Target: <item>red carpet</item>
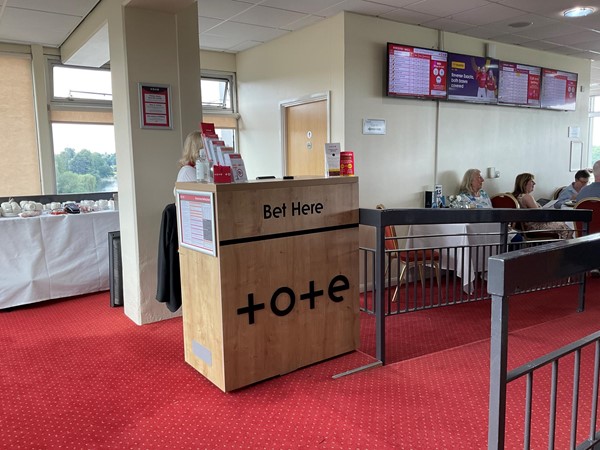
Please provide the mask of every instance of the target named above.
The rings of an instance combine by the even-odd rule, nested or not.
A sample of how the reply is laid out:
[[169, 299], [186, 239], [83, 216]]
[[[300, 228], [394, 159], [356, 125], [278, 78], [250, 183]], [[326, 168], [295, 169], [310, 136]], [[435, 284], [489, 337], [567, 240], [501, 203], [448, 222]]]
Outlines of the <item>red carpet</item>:
[[[2, 359], [0, 378], [0, 448], [48, 449], [197, 448], [328, 448], [473, 449], [486, 447], [487, 427], [489, 328], [489, 302], [477, 302], [400, 315], [387, 321], [388, 365], [334, 380], [330, 376], [373, 361], [374, 333], [372, 317], [362, 315], [361, 350], [225, 395], [183, 361], [181, 318], [139, 327], [124, 316], [122, 309], [110, 309], [107, 292], [0, 312], [0, 344]], [[570, 288], [511, 298], [510, 367], [598, 330], [600, 315], [599, 280], [591, 280], [588, 289], [588, 308], [578, 315]], [[507, 448], [521, 448], [522, 403], [511, 401], [508, 409], [518, 417], [508, 420], [511, 427]], [[568, 435], [558, 438], [556, 448], [567, 448]], [[545, 439], [544, 420], [536, 422]], [[565, 366], [563, 373], [572, 373], [572, 366]], [[543, 376], [535, 385], [543, 386]], [[548, 447], [545, 443], [531, 448]]]

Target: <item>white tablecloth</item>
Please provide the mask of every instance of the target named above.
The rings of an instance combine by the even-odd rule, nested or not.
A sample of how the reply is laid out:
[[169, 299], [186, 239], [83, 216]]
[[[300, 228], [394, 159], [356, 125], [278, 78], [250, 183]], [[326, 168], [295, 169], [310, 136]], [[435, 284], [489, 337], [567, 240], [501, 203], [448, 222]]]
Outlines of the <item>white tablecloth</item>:
[[105, 290], [109, 289], [108, 232], [119, 230], [118, 211], [103, 211], [91, 213], [72, 215], [46, 215], [30, 218], [0, 218], [1, 249], [0, 254], [0, 309], [20, 305], [51, 299], [66, 297]]
[[[406, 248], [433, 248], [440, 249], [440, 268], [455, 271], [457, 277], [461, 278], [464, 290], [468, 292], [472, 290], [473, 282], [478, 272], [485, 272], [487, 268], [487, 257], [497, 254], [497, 248], [483, 247], [483, 246], [501, 244], [500, 223], [462, 223], [455, 224], [412, 225], [409, 227]], [[470, 246], [482, 246], [472, 250]], [[449, 251], [443, 250], [450, 247]]]

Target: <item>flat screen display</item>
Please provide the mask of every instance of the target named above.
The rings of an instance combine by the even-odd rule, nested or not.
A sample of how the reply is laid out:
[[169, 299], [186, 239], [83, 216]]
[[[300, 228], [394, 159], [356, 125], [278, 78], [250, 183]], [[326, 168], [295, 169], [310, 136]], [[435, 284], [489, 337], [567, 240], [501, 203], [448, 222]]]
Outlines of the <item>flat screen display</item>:
[[541, 107], [549, 109], [563, 110], [572, 111], [576, 109], [576, 101], [578, 74], [575, 73], [543, 68], [542, 73]]
[[498, 102], [498, 78], [499, 64], [498, 60], [485, 57], [481, 57], [452, 53], [448, 53], [448, 100], [453, 100], [494, 104]]
[[387, 43], [387, 67], [388, 71], [387, 82], [387, 95], [398, 97], [412, 97], [436, 99], [445, 99], [447, 94], [447, 52], [397, 44]]
[[504, 104], [533, 107], [540, 107], [541, 67], [530, 66], [521, 64], [499, 61], [498, 104]]

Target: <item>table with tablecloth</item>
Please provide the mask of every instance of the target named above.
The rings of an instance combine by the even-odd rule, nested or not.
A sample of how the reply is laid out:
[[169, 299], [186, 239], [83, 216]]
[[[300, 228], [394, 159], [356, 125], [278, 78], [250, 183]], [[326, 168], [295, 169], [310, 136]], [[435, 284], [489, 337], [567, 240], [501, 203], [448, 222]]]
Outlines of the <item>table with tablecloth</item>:
[[408, 230], [406, 249], [427, 248], [437, 249], [440, 255], [440, 268], [454, 271], [457, 277], [462, 280], [463, 289], [467, 292], [473, 290], [473, 282], [478, 273], [485, 273], [487, 269], [487, 258], [498, 253], [501, 241], [501, 227], [499, 223], [441, 223], [443, 224], [411, 225]]
[[109, 289], [109, 278], [108, 233], [119, 230], [119, 220], [118, 211], [109, 210], [83, 214], [54, 215], [46, 214], [35, 217], [0, 218], [1, 249], [0, 254], [0, 309], [47, 300], [101, 291]]

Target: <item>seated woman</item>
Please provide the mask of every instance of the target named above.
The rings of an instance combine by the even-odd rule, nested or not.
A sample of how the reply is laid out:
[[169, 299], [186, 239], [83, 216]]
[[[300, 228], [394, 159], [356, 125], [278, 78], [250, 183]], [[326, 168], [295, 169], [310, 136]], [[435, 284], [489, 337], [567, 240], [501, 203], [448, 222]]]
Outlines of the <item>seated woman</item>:
[[[535, 184], [534, 175], [530, 173], [523, 173], [516, 176], [513, 195], [518, 201], [522, 208], [538, 208], [542, 207], [536, 201], [532, 194]], [[555, 232], [561, 239], [568, 239], [573, 237], [573, 231], [563, 222], [522, 222], [523, 231], [530, 231], [534, 230]]]
[[492, 208], [492, 204], [489, 196], [482, 188], [484, 180], [479, 169], [468, 169], [465, 173], [459, 188], [459, 195], [466, 198], [470, 208]]

